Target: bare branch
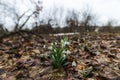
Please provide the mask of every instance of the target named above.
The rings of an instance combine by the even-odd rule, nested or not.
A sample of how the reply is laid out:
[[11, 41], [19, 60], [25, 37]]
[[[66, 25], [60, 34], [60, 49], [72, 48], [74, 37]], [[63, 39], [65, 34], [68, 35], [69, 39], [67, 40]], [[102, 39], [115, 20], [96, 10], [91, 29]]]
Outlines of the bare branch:
[[30, 18], [34, 13], [34, 12], [29, 16], [27, 18], [20, 27], [19, 29], [21, 30], [28, 21]]

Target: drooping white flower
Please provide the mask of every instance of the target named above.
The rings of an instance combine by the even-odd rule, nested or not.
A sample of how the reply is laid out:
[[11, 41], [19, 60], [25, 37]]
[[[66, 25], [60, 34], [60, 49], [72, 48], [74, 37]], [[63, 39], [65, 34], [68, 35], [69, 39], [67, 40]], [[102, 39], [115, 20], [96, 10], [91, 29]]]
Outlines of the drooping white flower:
[[70, 54], [71, 53], [69, 49], [68, 51], [67, 49], [66, 54]]
[[46, 48], [46, 45], [43, 45], [43, 48]]
[[73, 61], [72, 64], [72, 66], [76, 66], [77, 65], [75, 61]]
[[52, 50], [52, 46], [49, 46], [48, 49]]
[[55, 44], [51, 43], [51, 47], [52, 46]]
[[66, 47], [64, 46], [71, 44], [66, 40], [68, 39], [62, 39], [61, 41], [62, 47]]

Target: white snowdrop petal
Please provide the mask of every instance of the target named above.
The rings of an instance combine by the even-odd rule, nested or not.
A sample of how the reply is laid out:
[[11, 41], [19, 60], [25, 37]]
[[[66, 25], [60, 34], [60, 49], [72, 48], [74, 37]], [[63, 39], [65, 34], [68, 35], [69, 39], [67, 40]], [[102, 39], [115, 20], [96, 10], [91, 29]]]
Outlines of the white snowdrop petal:
[[75, 61], [73, 61], [72, 64], [72, 66], [76, 66], [77, 65]]

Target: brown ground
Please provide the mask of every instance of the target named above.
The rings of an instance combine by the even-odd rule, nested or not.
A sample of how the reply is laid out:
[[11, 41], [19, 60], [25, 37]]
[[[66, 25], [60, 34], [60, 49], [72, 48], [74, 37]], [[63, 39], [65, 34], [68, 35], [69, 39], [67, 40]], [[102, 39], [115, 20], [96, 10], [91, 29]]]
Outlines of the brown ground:
[[[50, 51], [49, 46], [50, 48], [50, 43], [54, 40], [58, 40], [62, 38], [63, 37], [55, 37], [47, 35], [37, 35], [29, 33], [21, 32], [20, 33], [16, 33], [8, 36], [2, 39], [1, 38], [0, 47], [0, 80], [120, 80], [120, 35], [118, 34], [95, 34], [87, 35], [82, 37], [79, 35], [69, 36], [69, 40], [70, 44], [67, 46], [70, 50], [72, 54], [68, 55], [67, 60], [63, 63], [63, 67], [59, 70], [53, 68], [52, 63], [49, 57]], [[84, 68], [86, 75], [91, 69], [92, 67], [92, 71], [85, 77], [81, 72]], [[75, 66], [71, 66], [73, 62], [77, 62]], [[84, 38], [86, 39], [84, 41], [83, 37]]]

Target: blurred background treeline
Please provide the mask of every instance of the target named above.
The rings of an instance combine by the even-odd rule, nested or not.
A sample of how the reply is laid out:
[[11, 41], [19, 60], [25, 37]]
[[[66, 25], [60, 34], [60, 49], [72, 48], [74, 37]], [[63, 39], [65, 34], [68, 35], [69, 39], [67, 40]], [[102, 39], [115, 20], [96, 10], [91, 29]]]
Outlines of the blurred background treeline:
[[[1, 0], [0, 3], [0, 37], [11, 32], [21, 31], [23, 30], [35, 32], [41, 34], [59, 33], [65, 33], [76, 32], [81, 33], [90, 32], [94, 32], [98, 33], [101, 32], [118, 33], [120, 32], [120, 25], [114, 25], [118, 22], [115, 21], [117, 20], [111, 19], [105, 24], [99, 25], [99, 20], [98, 22], [99, 17], [92, 9], [91, 7], [87, 5], [82, 9], [78, 11], [79, 10], [69, 9], [65, 10], [63, 6], [55, 7], [57, 6], [55, 6], [48, 11], [45, 11], [44, 9], [43, 2], [38, 0], [28, 0], [27, 4], [28, 3], [30, 4], [30, 8], [28, 9], [20, 9], [16, 2], [16, 0], [12, 0], [7, 2], [3, 0]], [[9, 26], [10, 24], [10, 27], [9, 28], [5, 26]], [[7, 24], [9, 25], [6, 25]]]

